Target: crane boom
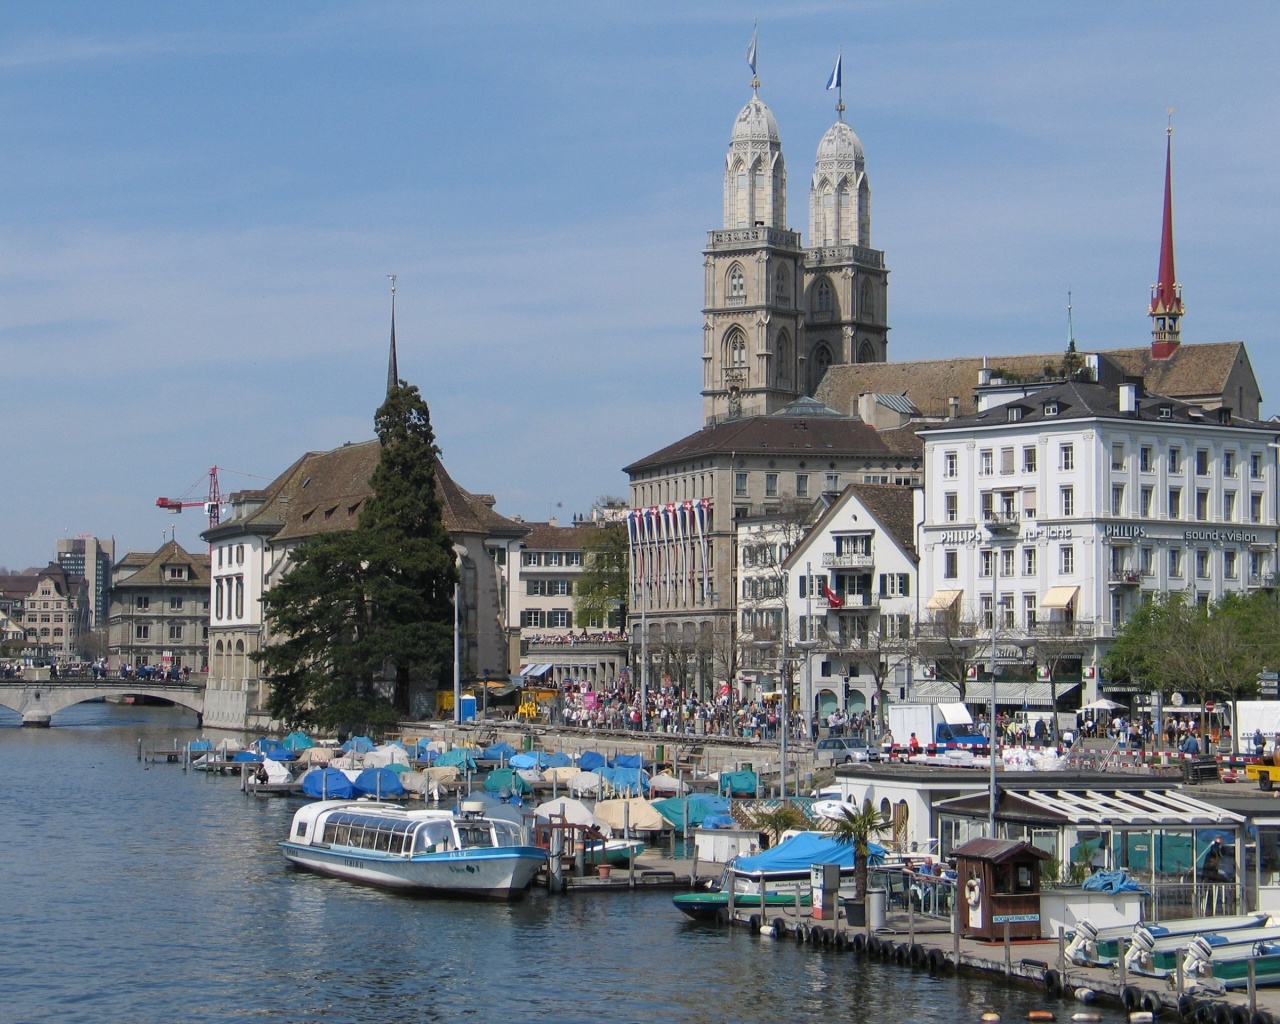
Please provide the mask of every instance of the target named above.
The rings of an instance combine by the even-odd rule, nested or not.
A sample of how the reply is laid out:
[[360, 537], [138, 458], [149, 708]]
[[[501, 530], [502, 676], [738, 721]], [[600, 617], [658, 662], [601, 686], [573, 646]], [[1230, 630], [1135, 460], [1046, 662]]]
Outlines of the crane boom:
[[184, 508], [202, 507], [208, 517], [210, 527], [216, 527], [220, 521], [220, 508], [222, 501], [218, 478], [218, 466], [213, 466], [209, 471], [209, 487], [207, 497], [201, 501], [193, 501], [185, 502], [180, 499], [161, 497], [156, 499], [155, 506], [176, 514], [180, 514]]

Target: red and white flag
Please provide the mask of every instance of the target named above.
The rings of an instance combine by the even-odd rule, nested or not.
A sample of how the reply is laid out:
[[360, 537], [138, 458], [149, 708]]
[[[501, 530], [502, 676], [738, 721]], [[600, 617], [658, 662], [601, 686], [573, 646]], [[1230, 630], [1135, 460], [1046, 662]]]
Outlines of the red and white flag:
[[825, 596], [831, 609], [838, 609], [844, 607], [844, 601], [833, 591], [830, 588], [826, 581], [822, 581], [822, 588], [823, 596]]

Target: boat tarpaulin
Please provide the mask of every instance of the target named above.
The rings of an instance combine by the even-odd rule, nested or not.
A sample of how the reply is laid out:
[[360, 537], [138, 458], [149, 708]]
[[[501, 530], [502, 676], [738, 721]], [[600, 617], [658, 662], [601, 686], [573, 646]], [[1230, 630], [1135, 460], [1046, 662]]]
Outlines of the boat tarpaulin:
[[361, 754], [373, 751], [376, 747], [372, 740], [364, 736], [355, 736], [347, 740], [341, 747], [342, 751], [349, 753], [353, 751]]
[[743, 770], [735, 772], [721, 773], [718, 786], [720, 794], [746, 794], [755, 795], [758, 790], [758, 777], [754, 771]]
[[402, 795], [406, 792], [399, 779], [397, 774], [384, 767], [370, 767], [362, 770], [353, 782], [354, 787], [359, 793], [381, 797]]
[[638, 795], [644, 795], [648, 790], [648, 774], [638, 768], [630, 767], [609, 767], [598, 769], [598, 774], [607, 782], [614, 792]]
[[578, 757], [578, 766], [584, 772], [589, 772], [604, 766], [608, 763], [606, 758], [597, 751], [585, 751]]
[[496, 761], [508, 760], [517, 753], [516, 748], [505, 742], [498, 742], [484, 749], [479, 756], [480, 759]]
[[624, 755], [618, 754], [609, 763], [611, 768], [627, 768], [638, 769], [643, 767], [643, 759], [641, 755], [635, 754]]
[[675, 827], [683, 827], [685, 808], [688, 807], [688, 824], [693, 827], [700, 827], [708, 816], [719, 814], [728, 814], [729, 802], [725, 797], [717, 797], [707, 794], [701, 799], [674, 797], [652, 801], [654, 808]]
[[465, 748], [455, 748], [439, 755], [433, 763], [439, 767], [455, 766], [461, 769], [469, 769], [473, 771], [477, 768], [471, 751]]
[[[830, 833], [814, 832], [801, 832], [771, 849], [750, 857], [735, 859], [731, 867], [736, 874], [755, 876], [787, 873], [808, 875], [813, 864], [825, 863], [838, 864], [843, 869], [853, 869], [856, 860], [854, 844], [839, 843]], [[870, 844], [869, 864], [873, 865], [883, 861], [885, 849], [877, 844]]]
[[314, 742], [305, 732], [299, 731], [293, 731], [284, 738], [283, 745], [288, 749], [296, 752], [316, 746]]
[[335, 799], [349, 799], [355, 797], [356, 791], [350, 779], [340, 770], [328, 767], [310, 769], [302, 780], [302, 790], [305, 795], [316, 798]]

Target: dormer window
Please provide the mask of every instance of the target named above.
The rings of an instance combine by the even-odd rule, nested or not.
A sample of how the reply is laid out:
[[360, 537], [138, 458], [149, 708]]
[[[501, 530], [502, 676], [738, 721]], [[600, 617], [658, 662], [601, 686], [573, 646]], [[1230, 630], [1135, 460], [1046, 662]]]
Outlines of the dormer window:
[[1023, 418], [1025, 411], [1024, 407], [1015, 405], [1010, 405], [1007, 410], [1007, 417], [1009, 422], [1019, 421]]
[[1159, 406], [1158, 411], [1159, 418], [1164, 419], [1172, 419], [1173, 410], [1171, 406], [1166, 404]]
[[1060, 409], [1059, 403], [1055, 401], [1051, 401], [1044, 404], [1043, 410], [1045, 416], [1055, 416], [1059, 415]]

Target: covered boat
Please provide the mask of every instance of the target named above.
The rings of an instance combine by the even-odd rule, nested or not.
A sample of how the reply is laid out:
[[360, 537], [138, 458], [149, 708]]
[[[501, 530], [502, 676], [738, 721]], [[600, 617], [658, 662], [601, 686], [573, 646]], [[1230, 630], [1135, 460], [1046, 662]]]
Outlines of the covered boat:
[[545, 862], [546, 851], [526, 844], [520, 827], [511, 822], [485, 816], [483, 802], [465, 801], [457, 814], [441, 810], [408, 810], [401, 805], [345, 801], [325, 801], [301, 807], [294, 815], [288, 838], [280, 843], [283, 854], [294, 865], [320, 873], [372, 885], [450, 895], [519, 900]]

